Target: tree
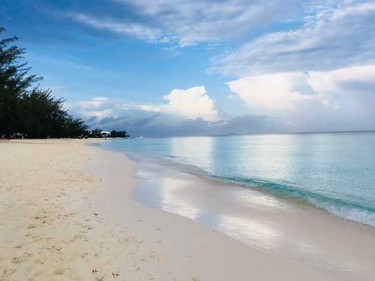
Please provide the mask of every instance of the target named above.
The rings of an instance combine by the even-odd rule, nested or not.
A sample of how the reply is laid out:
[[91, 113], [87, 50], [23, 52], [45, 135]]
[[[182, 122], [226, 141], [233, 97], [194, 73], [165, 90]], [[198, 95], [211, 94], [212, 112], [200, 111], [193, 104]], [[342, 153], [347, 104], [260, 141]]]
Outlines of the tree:
[[[29, 68], [26, 65], [28, 64], [19, 62], [24, 53], [24, 49], [19, 48], [16, 46], [8, 46], [19, 39], [15, 37], [0, 39], [0, 131], [8, 135], [12, 132], [19, 130], [20, 118], [18, 110], [20, 101], [27, 92], [29, 87], [34, 83], [41, 79], [35, 75], [28, 75]], [[0, 35], [5, 32], [4, 28], [0, 27]]]
[[64, 127], [66, 131], [66, 135], [69, 136], [77, 136], [82, 137], [87, 135], [87, 130], [88, 128], [86, 124], [79, 118], [74, 118], [70, 116], [69, 117], [65, 119], [65, 122]]
[[24, 95], [20, 102], [20, 107], [19, 111], [22, 115], [21, 130], [26, 136], [33, 138], [61, 137], [70, 136], [70, 135], [65, 127], [66, 120], [70, 116], [62, 109], [63, 99], [56, 99], [51, 96], [51, 91], [47, 90], [33, 89], [28, 95]]
[[113, 138], [118, 138], [116, 137], [123, 138], [128, 138], [129, 136], [126, 131], [118, 131], [114, 130], [110, 132], [110, 137]]
[[[21, 62], [25, 51], [13, 44], [19, 38], [15, 37], [0, 39], [0, 135], [4, 134], [8, 137], [15, 133], [20, 133], [28, 137], [36, 138], [59, 137], [78, 137], [86, 134], [87, 127], [81, 119], [70, 116], [67, 111], [63, 109], [63, 99], [57, 99], [52, 96], [51, 89], [43, 90], [34, 84], [43, 78], [37, 76], [28, 74], [31, 68], [27, 66], [27, 62]], [[0, 36], [4, 33], [5, 29], [0, 27]]]
[[95, 128], [97, 129], [92, 130], [89, 135], [91, 137], [98, 138], [102, 137], [101, 136], [102, 129], [99, 128]]

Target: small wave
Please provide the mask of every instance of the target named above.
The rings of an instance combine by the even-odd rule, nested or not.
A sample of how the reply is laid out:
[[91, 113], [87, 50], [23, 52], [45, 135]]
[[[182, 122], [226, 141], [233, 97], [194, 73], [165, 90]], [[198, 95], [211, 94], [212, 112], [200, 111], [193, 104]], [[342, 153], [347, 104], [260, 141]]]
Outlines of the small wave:
[[375, 208], [367, 207], [354, 202], [350, 202], [337, 198], [331, 198], [323, 195], [300, 189], [291, 185], [281, 184], [258, 179], [222, 177], [210, 175], [207, 175], [211, 178], [222, 182], [235, 184], [247, 188], [267, 190], [277, 195], [280, 195], [304, 201], [309, 203], [321, 209], [323, 209], [333, 214], [342, 218], [375, 227]]
[[225, 177], [213, 175], [208, 173], [201, 168], [193, 165], [185, 164], [176, 161], [172, 158], [170, 158], [174, 165], [178, 165], [180, 169], [186, 172], [220, 182], [234, 184], [241, 187], [270, 192], [277, 196], [282, 196], [286, 198], [291, 198], [311, 204], [319, 209], [323, 209], [334, 215], [348, 220], [375, 227], [375, 208], [367, 207], [354, 202], [345, 201], [338, 198], [333, 198], [320, 194], [304, 190], [297, 186], [290, 184], [283, 183], [283, 184], [257, 179], [237, 177]]
[[357, 222], [374, 227], [375, 227], [375, 213], [366, 209], [362, 208], [358, 208], [348, 205], [347, 206], [343, 205], [331, 204], [323, 202], [312, 202], [314, 201], [310, 202], [317, 206], [324, 209], [332, 214], [333, 214], [339, 217], [352, 221]]
[[164, 157], [171, 159], [177, 159], [177, 157], [173, 155], [167, 155]]

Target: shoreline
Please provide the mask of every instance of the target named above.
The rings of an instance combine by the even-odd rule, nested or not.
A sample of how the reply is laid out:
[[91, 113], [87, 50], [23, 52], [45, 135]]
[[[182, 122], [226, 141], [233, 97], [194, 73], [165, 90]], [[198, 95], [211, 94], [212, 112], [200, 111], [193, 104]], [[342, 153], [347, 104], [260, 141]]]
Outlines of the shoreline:
[[[184, 211], [187, 196], [192, 193], [200, 194], [192, 200], [197, 202], [202, 195], [194, 186], [202, 187], [209, 184], [213, 192], [206, 197], [212, 197], [218, 190], [218, 183], [199, 176], [190, 174], [180, 170], [172, 165], [157, 167], [154, 172], [140, 167], [142, 162], [136, 161], [138, 168], [137, 178], [150, 183], [140, 182], [132, 194], [138, 201], [155, 210], [160, 209], [165, 212], [187, 218], [215, 231], [222, 232], [226, 236], [246, 244], [248, 246], [266, 251], [303, 266], [310, 266], [320, 271], [324, 271], [329, 274], [340, 275], [340, 280], [350, 280], [354, 277], [345, 277], [351, 274], [352, 270], [371, 271], [375, 256], [371, 255], [361, 254], [362, 250], [367, 254], [375, 241], [373, 227], [345, 220], [309, 204], [305, 204], [300, 208], [295, 209], [283, 216], [272, 217], [272, 221], [262, 213], [268, 213], [270, 206], [256, 211], [263, 217], [271, 227], [266, 227], [261, 223], [253, 224], [252, 234], [261, 239], [248, 243], [239, 237], [235, 237], [207, 222], [207, 215], [202, 215], [203, 220], [191, 218], [191, 209], [198, 210], [197, 206]], [[173, 185], [191, 181], [192, 183], [182, 192], [185, 198], [176, 196], [171, 198], [173, 203], [184, 201], [184, 203], [171, 208], [148, 202], [149, 198], [143, 200], [137, 196], [137, 191], [142, 194], [142, 189], [155, 188], [156, 193], [150, 193], [151, 197], [157, 198], [162, 192], [164, 196], [168, 196], [168, 189], [172, 189], [172, 193], [176, 193], [176, 188], [172, 186], [163, 187], [158, 183], [158, 179], [163, 182], [172, 180]], [[277, 244], [285, 246], [277, 250], [265, 247], [261, 240], [268, 240], [268, 236], [272, 232], [284, 235], [285, 240], [279, 239]], [[339, 236], [348, 237], [360, 235], [360, 250], [347, 246], [349, 241]], [[290, 243], [300, 244], [301, 250], [297, 255], [293, 255], [294, 250], [287, 247], [294, 247]], [[326, 229], [331, 234], [327, 239], [320, 237], [315, 241], [314, 235], [319, 236]], [[164, 171], [169, 168], [178, 173], [173, 177], [163, 175]], [[301, 224], [300, 219], [312, 219], [316, 222], [311, 225], [310, 223]], [[293, 228], [293, 232], [286, 233], [280, 226]], [[275, 198], [290, 206], [292, 201]], [[276, 199], [270, 194], [266, 194], [267, 200]], [[351, 259], [352, 252], [356, 254], [359, 260]], [[125, 153], [117, 152], [111, 152], [129, 158]], [[294, 216], [294, 222], [288, 222], [288, 216]], [[229, 190], [224, 182], [219, 185], [225, 189]], [[254, 194], [265, 195], [262, 191], [254, 191]], [[279, 228], [272, 229], [272, 224], [279, 224]], [[304, 232], [299, 230], [301, 226], [307, 228]], [[300, 239], [307, 235], [311, 240]], [[242, 220], [243, 225], [251, 221]], [[217, 211], [208, 210], [217, 215]], [[363, 280], [359, 276], [355, 276], [358, 280]], [[147, 162], [142, 164], [154, 165]], [[187, 193], [186, 189], [193, 189]], [[300, 215], [301, 210], [305, 215]], [[280, 218], [282, 223], [277, 223]], [[237, 217], [231, 217], [232, 221]], [[259, 232], [254, 231], [258, 227]], [[139, 170], [143, 170], [140, 175]]]
[[[125, 154], [124, 155], [132, 161], [139, 162], [150, 162], [160, 164], [164, 167], [177, 170], [182, 173], [190, 174], [203, 180], [204, 181], [208, 181], [216, 185], [224, 185], [238, 187], [248, 190], [261, 193], [293, 204], [310, 207], [316, 210], [322, 211], [327, 214], [346, 221], [375, 229], [375, 214], [365, 207], [342, 201], [336, 199], [313, 193], [309, 194], [308, 192], [296, 190], [287, 186], [276, 187], [268, 187], [268, 185], [276, 186], [281, 184], [274, 182], [270, 182], [259, 180], [255, 180], [248, 183], [239, 180], [211, 175], [198, 167], [183, 164], [169, 159], [143, 157], [136, 157], [123, 151], [100, 146], [100, 142], [93, 145], [103, 150]], [[318, 198], [323, 199], [323, 202], [317, 202]], [[306, 193], [308, 194], [306, 198], [302, 198]], [[334, 202], [335, 206], [329, 206]], [[355, 212], [359, 210], [361, 214]], [[363, 217], [367, 217], [364, 221]], [[292, 194], [297, 193], [298, 195]], [[354, 207], [358, 209], [353, 209]]]
[[[209, 228], [223, 233], [229, 237], [253, 248], [258, 248], [300, 264], [310, 266], [320, 271], [334, 272], [339, 273], [345, 271], [349, 272], [354, 268], [371, 271], [372, 264], [375, 260], [375, 255], [367, 256], [368, 250], [375, 242], [375, 232], [373, 227], [344, 219], [334, 215], [309, 203], [292, 200], [259, 190], [244, 190], [239, 186], [222, 182], [218, 182], [190, 173], [173, 166], [146, 162], [137, 162], [141, 172], [137, 175], [145, 181], [136, 188], [134, 194], [137, 200], [150, 207], [159, 209], [195, 221]], [[163, 194], [162, 203], [156, 200]], [[340, 280], [346, 280], [343, 275]], [[351, 242], [357, 245], [352, 247]]]
[[[50, 140], [22, 143], [13, 142], [0, 143], [0, 151], [3, 161], [0, 165], [0, 188], [3, 195], [0, 199], [0, 245], [3, 250], [0, 254], [0, 280], [190, 280], [194, 281], [215, 280], [323, 280], [372, 280], [374, 269], [364, 270], [365, 264], [375, 262], [371, 248], [375, 233], [368, 233], [363, 229], [352, 232], [350, 224], [342, 223], [334, 225], [337, 241], [352, 241], [357, 249], [351, 255], [366, 258], [366, 262], [352, 265], [339, 271], [331, 270], [331, 264], [327, 264], [326, 270], [321, 270], [308, 263], [296, 262], [287, 250], [277, 253], [255, 246], [247, 246], [219, 232], [185, 218], [143, 205], [134, 198], [133, 192], [141, 182], [136, 177], [137, 169], [136, 164], [123, 154], [87, 145], [87, 141], [73, 140]], [[252, 212], [252, 216], [260, 218], [272, 209], [268, 208]], [[318, 234], [328, 226], [329, 221], [325, 220], [318, 225]], [[286, 227], [290, 226], [291, 217], [278, 222]], [[307, 245], [299, 245], [305, 249], [316, 250]], [[286, 237], [291, 244], [296, 244], [292, 237]], [[275, 222], [264, 220], [272, 227]], [[336, 263], [348, 264], [337, 258]], [[335, 242], [327, 239], [327, 245]], [[296, 212], [296, 222], [300, 218]]]
[[[321, 197], [329, 203], [335, 202], [340, 204], [340, 207], [352, 207], [354, 206], [359, 209], [362, 213], [365, 212], [371, 216], [375, 216], [375, 214], [370, 212], [374, 210], [363, 207], [340, 201], [338, 202], [334, 199], [330, 198], [326, 198], [316, 194], [309, 198], [304, 198], [287, 193], [282, 189], [285, 187], [279, 187], [276, 189], [267, 187], [268, 184], [273, 185], [278, 183], [268, 182], [263, 182], [259, 181], [259, 185], [255, 185], [255, 181], [252, 185], [239, 181], [210, 175], [202, 171], [194, 171], [195, 167], [189, 168], [190, 167], [185, 168], [182, 164], [170, 162], [172, 163], [164, 165], [170, 167], [177, 166], [177, 169], [182, 172], [187, 173], [200, 178], [204, 181], [209, 181], [216, 185], [222, 185], [238, 187], [261, 193], [268, 196], [274, 197], [280, 200], [285, 201], [292, 205], [305, 206], [316, 210], [325, 212], [326, 214], [345, 221], [367, 227], [375, 230], [375, 223], [373, 219], [370, 221], [363, 221], [358, 218], [351, 217], [351, 215], [340, 214], [336, 208], [331, 208], [321, 203], [313, 202], [312, 197]], [[349, 211], [354, 212], [351, 208]], [[137, 160], [130, 158], [137, 162]], [[295, 193], [295, 190], [291, 191]], [[302, 193], [298, 195], [304, 194]]]
[[[91, 167], [92, 171], [99, 175], [105, 181], [120, 182], [123, 176], [121, 172], [130, 165], [133, 172], [132, 188], [110, 184], [111, 188], [104, 190], [93, 198], [93, 204], [103, 213], [110, 214], [110, 217], [125, 221], [130, 231], [134, 231], [141, 240], [141, 249], [147, 249], [155, 247], [155, 251], [169, 263], [162, 265], [168, 267], [168, 272], [174, 272], [173, 279], [168, 275], [162, 276], [161, 280], [241, 280], [245, 281], [255, 276], [257, 280], [302, 280], [330, 280], [326, 273], [313, 270], [308, 266], [294, 263], [283, 257], [277, 257], [257, 247], [247, 247], [242, 243], [218, 231], [209, 228], [184, 217], [146, 206], [134, 198], [134, 191], [140, 182], [139, 178], [136, 174], [137, 168], [135, 162], [130, 160], [125, 154], [103, 150], [100, 157], [103, 165], [114, 163], [111, 170], [102, 170], [97, 166]], [[124, 198], [128, 198], [130, 205], [124, 205]], [[149, 234], [156, 232], [157, 236], [150, 239]], [[275, 271], [266, 270], [271, 265]], [[188, 272], [196, 273], [189, 276]]]

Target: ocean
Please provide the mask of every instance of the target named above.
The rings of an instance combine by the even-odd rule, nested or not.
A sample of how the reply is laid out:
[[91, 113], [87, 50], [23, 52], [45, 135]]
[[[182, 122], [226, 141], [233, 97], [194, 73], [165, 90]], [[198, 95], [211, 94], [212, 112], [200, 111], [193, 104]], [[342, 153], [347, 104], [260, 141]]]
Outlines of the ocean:
[[375, 132], [356, 132], [351, 133], [290, 134], [270, 135], [230, 136], [200, 137], [154, 138], [112, 140], [101, 143], [102, 148], [124, 152], [135, 160], [143, 162], [152, 161], [177, 166], [184, 171], [195, 174], [208, 179], [241, 187], [241, 192], [252, 191], [263, 191], [278, 196], [312, 204], [337, 216], [350, 220], [375, 227]]

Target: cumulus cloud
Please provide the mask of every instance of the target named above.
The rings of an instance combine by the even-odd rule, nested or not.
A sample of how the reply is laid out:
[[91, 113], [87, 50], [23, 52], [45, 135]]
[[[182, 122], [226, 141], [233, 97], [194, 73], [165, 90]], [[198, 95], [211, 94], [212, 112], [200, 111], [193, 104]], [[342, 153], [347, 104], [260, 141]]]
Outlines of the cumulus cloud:
[[317, 92], [330, 93], [339, 92], [344, 93], [363, 92], [370, 91], [374, 92], [375, 86], [375, 65], [365, 65], [361, 66], [357, 66], [333, 70], [334, 71], [313, 71], [309, 72], [309, 77], [308, 82], [311, 87]]
[[286, 31], [269, 33], [242, 45], [239, 49], [231, 53], [218, 57], [213, 60], [214, 65], [213, 69], [225, 75], [232, 75], [243, 76], [251, 74], [262, 74], [272, 72], [282, 72], [331, 70], [348, 66], [375, 63], [375, 53], [372, 48], [375, 44], [375, 29], [370, 27], [375, 26], [375, 2], [349, 1], [344, 1], [336, 6], [325, 6], [315, 9], [310, 16], [306, 18], [302, 27]]
[[241, 100], [245, 102], [253, 111], [258, 111], [263, 112], [268, 111], [272, 113], [276, 111], [292, 110], [298, 102], [314, 99], [314, 95], [302, 94], [302, 91], [308, 87], [306, 83], [308, 74], [301, 72], [292, 72], [290, 73], [277, 73], [255, 76], [249, 76], [227, 83], [231, 91], [239, 96]]
[[207, 121], [216, 121], [219, 119], [219, 115], [215, 108], [215, 104], [213, 100], [207, 95], [207, 92], [204, 86], [198, 87], [193, 87], [186, 90], [181, 90], [177, 89], [173, 90], [170, 94], [163, 98], [169, 102], [169, 104], [166, 109], [183, 117], [189, 119], [195, 119], [200, 118]]
[[177, 116], [183, 119], [192, 120], [201, 119], [208, 122], [219, 121], [219, 114], [215, 108], [215, 101], [207, 95], [207, 92], [204, 86], [197, 86], [185, 90], [177, 89], [172, 90], [170, 94], [165, 96], [164, 99], [169, 103], [156, 105], [154, 104], [149, 105], [145, 104], [128, 103], [117, 99], [111, 99], [104, 97], [97, 97], [89, 100], [81, 101], [75, 104], [69, 104], [68, 107], [83, 116], [90, 117], [88, 116], [95, 117], [99, 119], [110, 118], [118, 118], [122, 116], [124, 112], [132, 111], [134, 112], [139, 111], [153, 113], [163, 113]]
[[323, 71], [276, 73], [244, 77], [227, 83], [230, 90], [237, 95], [243, 102], [247, 104], [253, 114], [264, 114], [271, 116], [278, 117], [286, 127], [292, 130], [318, 130], [324, 127], [328, 130], [361, 128], [362, 129], [374, 129], [373, 109], [375, 108], [375, 65], [365, 65], [338, 69], [331, 71]]

